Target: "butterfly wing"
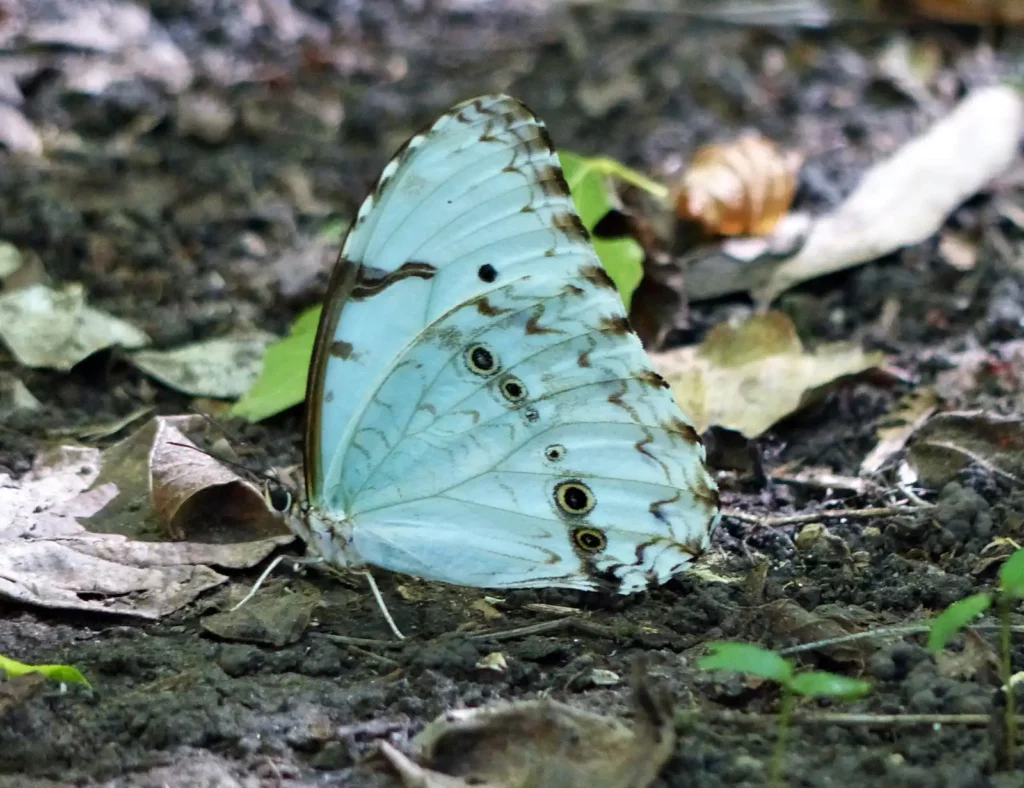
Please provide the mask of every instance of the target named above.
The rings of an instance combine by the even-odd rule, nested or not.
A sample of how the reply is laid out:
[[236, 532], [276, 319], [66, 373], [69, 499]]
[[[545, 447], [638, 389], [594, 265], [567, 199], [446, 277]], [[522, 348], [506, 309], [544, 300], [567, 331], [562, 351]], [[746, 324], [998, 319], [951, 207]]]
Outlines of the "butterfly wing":
[[447, 582], [484, 587], [564, 586], [587, 589], [609, 586], [626, 593], [669, 579], [702, 551], [717, 520], [717, 491], [705, 468], [703, 446], [628, 326], [620, 298], [598, 260], [578, 218], [547, 131], [528, 109], [510, 97], [494, 96], [460, 104], [407, 144], [386, 167], [346, 240], [322, 317], [309, 385], [306, 461], [309, 499], [330, 535], [346, 545], [347, 559]]

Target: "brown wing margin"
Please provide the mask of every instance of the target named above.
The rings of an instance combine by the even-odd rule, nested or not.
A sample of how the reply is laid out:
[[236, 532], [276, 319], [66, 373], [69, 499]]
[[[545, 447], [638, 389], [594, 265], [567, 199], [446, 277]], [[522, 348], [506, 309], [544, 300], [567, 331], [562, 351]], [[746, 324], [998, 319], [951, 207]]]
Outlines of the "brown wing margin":
[[[346, 259], [340, 256], [332, 271], [317, 329], [307, 381], [303, 447], [306, 500], [312, 502], [316, 493], [323, 488], [323, 469], [320, 464], [321, 450], [321, 418], [322, 414], [325, 376], [334, 334], [344, 307], [358, 281], [361, 264]], [[349, 233], [356, 227], [354, 223]]]

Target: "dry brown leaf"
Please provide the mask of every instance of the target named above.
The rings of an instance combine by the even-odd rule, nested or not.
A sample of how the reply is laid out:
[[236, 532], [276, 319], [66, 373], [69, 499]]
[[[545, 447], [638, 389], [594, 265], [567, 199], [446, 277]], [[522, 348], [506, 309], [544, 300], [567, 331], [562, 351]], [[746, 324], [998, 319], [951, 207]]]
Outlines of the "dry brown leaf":
[[883, 359], [882, 353], [866, 353], [859, 348], [840, 343], [823, 346], [813, 352], [805, 352], [792, 321], [782, 312], [770, 312], [753, 317], [738, 327], [720, 325], [713, 329], [702, 344], [651, 355], [655, 368], [667, 379], [680, 406], [701, 433], [712, 425], [726, 427], [751, 438], [762, 434], [780, 420], [823, 397], [829, 387], [848, 377], [876, 367]]
[[675, 202], [679, 218], [699, 222], [708, 233], [731, 236], [769, 234], [788, 211], [796, 191], [798, 173], [802, 163], [802, 156], [794, 152], [783, 152], [771, 141], [757, 135], [747, 135], [729, 144], [705, 146], [697, 150], [682, 178]]
[[384, 741], [379, 750], [409, 788], [559, 788], [582, 786], [589, 788], [644, 788], [652, 783], [674, 750], [676, 739], [671, 700], [645, 677], [633, 677], [633, 704], [637, 721], [631, 728], [619, 719], [581, 710], [552, 700], [518, 701], [480, 708], [452, 711], [431, 722], [411, 743], [418, 753], [415, 761]]
[[964, 645], [960, 653], [945, 649], [934, 655], [939, 675], [948, 679], [970, 680], [979, 672], [986, 672], [991, 676], [997, 676], [999, 672], [999, 658], [992, 646], [974, 630], [968, 627], [964, 631]]
[[[171, 613], [227, 579], [208, 565], [241, 568], [255, 566], [279, 545], [293, 540], [263, 504], [261, 515], [255, 501], [263, 501], [259, 490], [238, 479], [218, 475], [225, 470], [201, 453], [184, 448], [168, 462], [166, 441], [177, 438], [188, 441], [177, 428], [203, 421], [198, 416], [157, 420], [105, 452], [90, 448], [66, 447], [39, 457], [33, 470], [18, 480], [0, 475], [0, 596], [43, 607], [110, 612], [154, 618]], [[167, 527], [189, 534], [196, 542], [166, 542], [153, 540]], [[208, 468], [204, 471], [182, 467], [189, 462]], [[249, 531], [227, 527], [233, 522], [249, 526]], [[151, 472], [150, 459], [154, 453], [158, 470]], [[154, 508], [150, 487], [160, 505]]]
[[[872, 615], [854, 606], [842, 606], [829, 604], [821, 605], [809, 612], [792, 600], [783, 599], [766, 605], [762, 608], [769, 622], [773, 636], [797, 644], [809, 643], [838, 638], [863, 631], [874, 622]], [[823, 647], [817, 650], [836, 662], [863, 665], [866, 659], [880, 647], [882, 641], [867, 638]]]
[[692, 302], [746, 290], [763, 305], [797, 284], [876, 259], [901, 247], [918, 243], [937, 233], [953, 210], [1013, 165], [1024, 129], [1024, 97], [1012, 86], [993, 86], [974, 91], [933, 127], [869, 170], [852, 194], [833, 211], [798, 228], [799, 217], [791, 213], [771, 236], [761, 239], [732, 239], [714, 248], [696, 251], [687, 262], [687, 292]]
[[938, 405], [938, 398], [932, 389], [923, 389], [912, 393], [901, 399], [891, 413], [886, 417], [877, 430], [878, 442], [861, 463], [860, 472], [864, 475], [872, 475], [881, 470], [892, 457], [901, 452], [912, 435], [935, 411]]
[[900, 474], [903, 481], [937, 489], [953, 479], [965, 467], [973, 463], [983, 468], [995, 476], [1016, 484], [1024, 483], [1024, 424], [1021, 420], [979, 411], [961, 411], [938, 414], [932, 417], [914, 434], [910, 448]]

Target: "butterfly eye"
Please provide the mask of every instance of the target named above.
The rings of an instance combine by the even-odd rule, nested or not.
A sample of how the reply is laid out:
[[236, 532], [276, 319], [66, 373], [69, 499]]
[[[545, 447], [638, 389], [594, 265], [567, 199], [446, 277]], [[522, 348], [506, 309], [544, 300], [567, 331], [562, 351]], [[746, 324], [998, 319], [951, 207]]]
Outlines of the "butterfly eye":
[[466, 361], [469, 368], [474, 374], [485, 376], [493, 375], [499, 368], [497, 360], [493, 352], [485, 346], [481, 344], [477, 344], [469, 347], [466, 352]]
[[512, 403], [516, 403], [525, 399], [527, 394], [524, 384], [517, 378], [510, 376], [501, 381], [500, 385], [500, 389], [505, 399]]
[[588, 514], [595, 506], [596, 500], [590, 489], [577, 479], [561, 483], [555, 488], [555, 499], [558, 506], [564, 514], [579, 516]]
[[275, 511], [279, 513], [286, 513], [290, 510], [292, 503], [292, 497], [290, 492], [281, 486], [268, 486], [265, 490], [265, 497], [270, 507]]
[[548, 461], [555, 462], [560, 460], [566, 455], [566, 450], [564, 446], [559, 444], [549, 445], [545, 450], [545, 456]]
[[589, 528], [579, 528], [572, 531], [572, 538], [575, 545], [585, 552], [594, 553], [603, 550], [607, 544], [607, 540], [604, 534], [600, 530]]

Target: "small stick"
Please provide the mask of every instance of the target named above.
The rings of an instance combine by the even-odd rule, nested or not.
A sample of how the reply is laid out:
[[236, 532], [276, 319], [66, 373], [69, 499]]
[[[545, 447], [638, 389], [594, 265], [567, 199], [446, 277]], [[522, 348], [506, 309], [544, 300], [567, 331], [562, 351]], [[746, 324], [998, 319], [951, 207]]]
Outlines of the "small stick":
[[[852, 642], [865, 639], [895, 637], [901, 637], [907, 635], [926, 634], [931, 631], [931, 624], [919, 624], [900, 627], [886, 628], [875, 630], [870, 630], [832, 638], [792, 646], [778, 650], [780, 656], [789, 656], [799, 653]], [[1001, 624], [973, 624], [966, 628], [979, 631], [1002, 631]], [[1008, 631], [1018, 634], [1024, 632], [1024, 625], [1012, 625]]]
[[365, 648], [374, 648], [393, 649], [402, 648], [402, 644], [392, 641], [353, 637], [341, 635], [324, 633], [314, 633], [319, 637], [347, 646], [353, 646]]
[[814, 513], [806, 513], [773, 517], [764, 517], [734, 510], [723, 510], [722, 515], [738, 521], [770, 528], [788, 525], [814, 523], [822, 520], [847, 519], [863, 519], [914, 514], [920, 514], [921, 507], [899, 506], [856, 509], [825, 510]]
[[[790, 721], [795, 724], [807, 725], [824, 724], [847, 725], [879, 725], [888, 726], [947, 725], [986, 726], [993, 720], [990, 714], [861, 714], [823, 713], [800, 714], [791, 715]], [[696, 713], [696, 718], [711, 721], [747, 724], [776, 724], [779, 720], [777, 715], [728, 711], [716, 711], [702, 714]], [[1018, 720], [1024, 722], [1024, 716], [1019, 716]]]

